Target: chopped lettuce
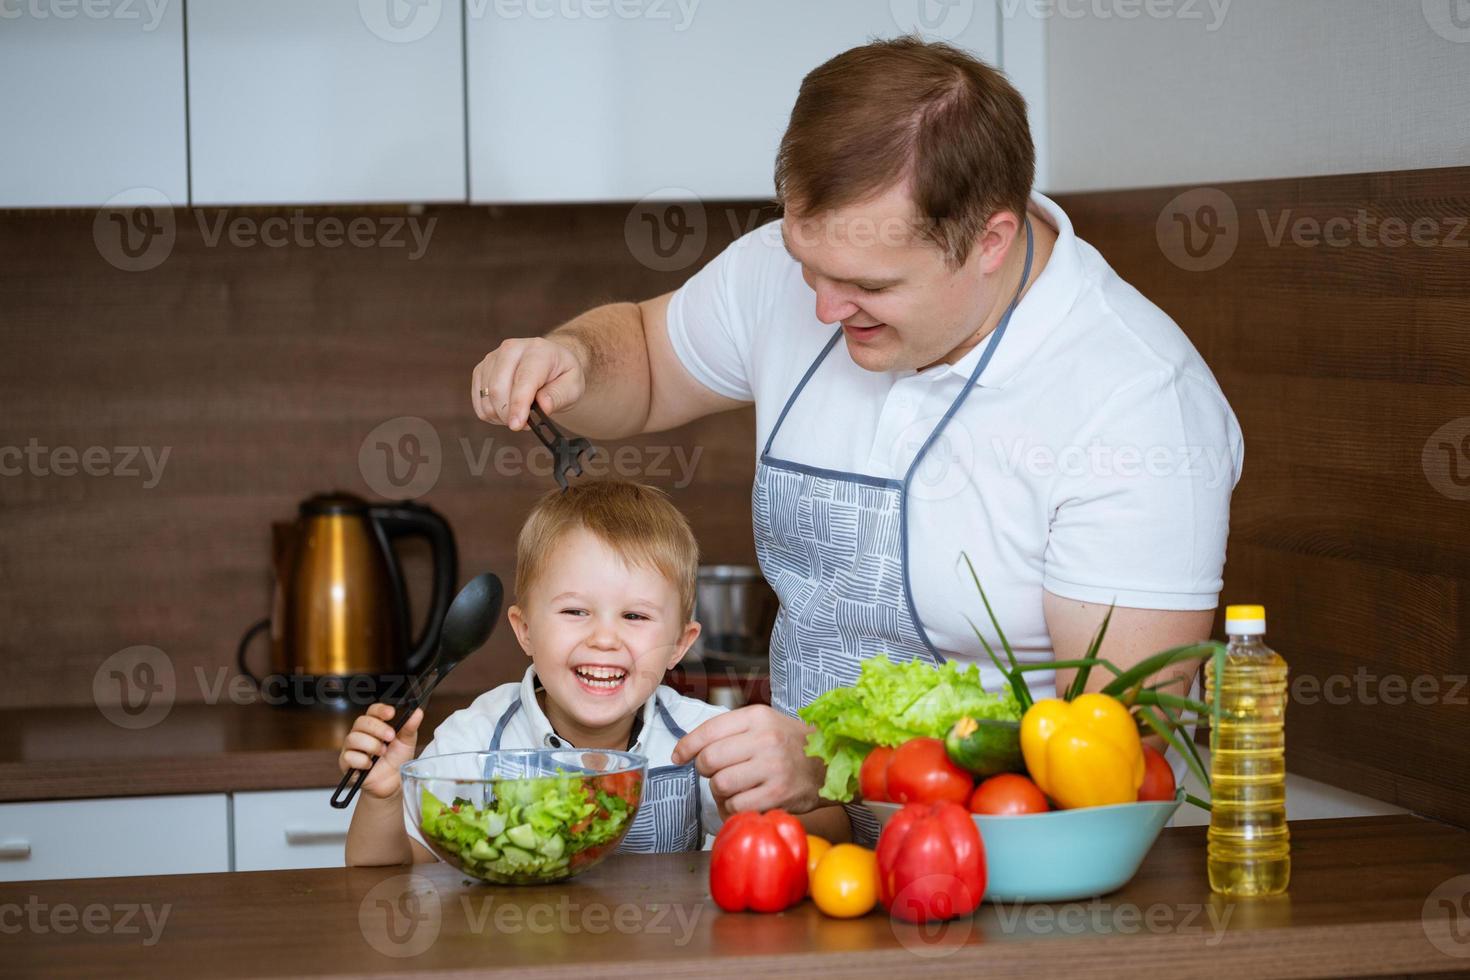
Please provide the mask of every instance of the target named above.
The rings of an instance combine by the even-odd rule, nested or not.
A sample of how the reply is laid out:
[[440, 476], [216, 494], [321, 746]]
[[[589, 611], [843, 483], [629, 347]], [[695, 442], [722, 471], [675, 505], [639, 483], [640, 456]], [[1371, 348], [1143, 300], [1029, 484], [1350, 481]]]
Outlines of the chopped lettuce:
[[809, 735], [805, 754], [823, 759], [827, 766], [826, 781], [819, 794], [825, 798], [845, 802], [857, 795], [859, 770], [868, 752], [876, 745], [896, 746], [914, 737], [942, 738], [960, 717], [1019, 720], [1022, 710], [1010, 690], [989, 694], [981, 685], [978, 665], [961, 668], [951, 661], [936, 667], [919, 659], [895, 665], [882, 654], [864, 661], [856, 685], [829, 690], [799, 712], [801, 718], [818, 729]]

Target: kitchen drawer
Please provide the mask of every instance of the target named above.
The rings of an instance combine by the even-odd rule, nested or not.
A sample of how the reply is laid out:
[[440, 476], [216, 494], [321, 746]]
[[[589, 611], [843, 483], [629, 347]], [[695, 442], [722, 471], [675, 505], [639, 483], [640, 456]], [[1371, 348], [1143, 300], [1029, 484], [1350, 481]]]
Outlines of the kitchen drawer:
[[0, 804], [0, 881], [216, 872], [229, 870], [228, 800], [226, 794], [211, 794]]
[[235, 850], [235, 871], [251, 871], [344, 866], [345, 841], [353, 810], [337, 810], [330, 806], [331, 786], [320, 789], [239, 793], [233, 794], [233, 819]]

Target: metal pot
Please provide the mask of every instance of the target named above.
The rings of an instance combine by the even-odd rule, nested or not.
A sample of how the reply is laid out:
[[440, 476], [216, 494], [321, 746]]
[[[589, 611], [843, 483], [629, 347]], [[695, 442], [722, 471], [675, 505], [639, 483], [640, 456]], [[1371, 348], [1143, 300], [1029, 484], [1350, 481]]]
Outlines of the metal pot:
[[696, 617], [703, 627], [696, 650], [704, 660], [751, 661], [767, 661], [770, 637], [779, 605], [777, 597], [756, 567], [737, 565], [708, 565], [700, 567], [697, 578]]

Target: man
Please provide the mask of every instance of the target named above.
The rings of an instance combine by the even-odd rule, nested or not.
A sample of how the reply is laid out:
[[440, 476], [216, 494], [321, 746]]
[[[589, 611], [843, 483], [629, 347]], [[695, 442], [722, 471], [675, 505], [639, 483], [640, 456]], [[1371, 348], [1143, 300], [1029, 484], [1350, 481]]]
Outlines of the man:
[[[575, 431], [610, 439], [669, 429], [709, 414], [755, 404], [759, 450], [752, 511], [758, 556], [782, 606], [772, 638], [773, 708], [747, 707], [710, 721], [681, 740], [674, 761], [695, 760], [728, 810], [819, 807], [822, 764], [802, 754], [807, 729], [793, 714], [824, 690], [854, 680], [865, 657], [980, 662], [991, 690], [999, 683], [969, 624], [988, 622], [960, 556], [972, 560], [1013, 647], [1029, 663], [1080, 657], [1109, 604], [1117, 602], [1103, 655], [1123, 667], [1155, 651], [1207, 638], [1221, 585], [1230, 495], [1244, 459], [1239, 426], [1208, 368], [1172, 320], [1114, 274], [1053, 202], [1031, 192], [1035, 157], [1023, 100], [999, 73], [954, 48], [909, 38], [873, 43], [838, 55], [805, 78], [775, 165], [784, 218], [744, 236], [671, 295], [593, 309], [543, 338], [507, 340], [473, 370], [472, 399], [481, 420], [522, 428], [533, 399]], [[1070, 682], [1070, 670], [1027, 675], [1040, 697]], [[1172, 674], [1184, 686], [1194, 671], [1182, 665]]]

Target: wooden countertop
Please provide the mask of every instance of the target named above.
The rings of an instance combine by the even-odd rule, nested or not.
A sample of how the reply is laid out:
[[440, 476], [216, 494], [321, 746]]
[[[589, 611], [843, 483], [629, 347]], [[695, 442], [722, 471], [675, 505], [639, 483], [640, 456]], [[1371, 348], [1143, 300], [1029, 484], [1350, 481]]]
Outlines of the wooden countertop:
[[[0, 802], [100, 797], [312, 788], [334, 785], [339, 777], [335, 757], [355, 714], [279, 707], [264, 703], [176, 704], [159, 723], [141, 729], [120, 728], [94, 707], [8, 709], [0, 713]], [[464, 695], [447, 695], [430, 699], [427, 730], [472, 699]]]
[[0, 885], [0, 921], [7, 933], [0, 975], [189, 977], [214, 976], [489, 974], [526, 978], [560, 976], [674, 977], [812, 975], [895, 977], [925, 976], [1227, 976], [1332, 977], [1470, 970], [1470, 876], [1470, 851], [1470, 832], [1408, 815], [1297, 822], [1292, 825], [1294, 869], [1290, 894], [1276, 899], [1232, 902], [1210, 894], [1204, 872], [1204, 828], [1168, 828], [1129, 887], [1103, 898], [1075, 903], [985, 906], [974, 917], [927, 931], [874, 914], [855, 920], [826, 919], [809, 902], [780, 915], [724, 914], [707, 898], [708, 853], [612, 857], [585, 875], [557, 887], [501, 888], [470, 883], [446, 865], [28, 882]]

